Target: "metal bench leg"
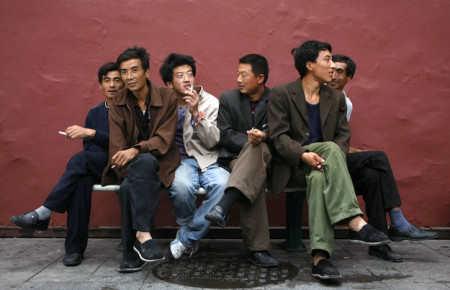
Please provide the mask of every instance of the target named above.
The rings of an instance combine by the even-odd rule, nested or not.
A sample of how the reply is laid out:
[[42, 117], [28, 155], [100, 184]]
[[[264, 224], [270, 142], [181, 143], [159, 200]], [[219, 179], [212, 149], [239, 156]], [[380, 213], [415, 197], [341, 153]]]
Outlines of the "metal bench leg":
[[304, 200], [306, 195], [304, 191], [298, 192], [286, 193], [286, 231], [287, 239], [284, 245], [284, 249], [289, 252], [306, 252], [306, 248], [302, 241], [302, 212]]

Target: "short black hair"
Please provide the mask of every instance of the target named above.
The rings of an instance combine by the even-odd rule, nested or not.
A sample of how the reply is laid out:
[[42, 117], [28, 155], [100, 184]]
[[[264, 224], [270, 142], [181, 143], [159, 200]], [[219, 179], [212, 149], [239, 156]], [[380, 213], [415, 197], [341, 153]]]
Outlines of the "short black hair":
[[112, 62], [107, 62], [99, 68], [98, 73], [98, 80], [101, 85], [103, 78], [103, 76], [105, 76], [111, 71], [118, 71], [120, 74], [120, 69], [118, 65], [116, 63]]
[[337, 55], [333, 55], [332, 58], [333, 62], [340, 62], [345, 63], [347, 64], [346, 73], [348, 77], [349, 75], [352, 79], [354, 75], [356, 70], [356, 63], [349, 57], [344, 55], [336, 54]]
[[175, 53], [171, 53], [165, 60], [159, 71], [163, 81], [167, 86], [167, 82], [172, 82], [173, 80], [173, 70], [177, 67], [183, 65], [188, 65], [192, 68], [192, 72], [195, 78], [196, 72], [195, 60], [192, 56], [181, 54]]
[[[307, 74], [307, 70], [306, 65], [308, 61], [316, 62], [318, 56], [321, 51], [327, 50], [332, 52], [332, 48], [329, 43], [315, 40], [310, 40], [305, 42], [297, 48], [291, 50], [291, 52], [294, 56], [295, 66], [301, 77], [302, 78]], [[295, 50], [295, 55], [294, 53]]]
[[150, 56], [146, 51], [146, 49], [142, 47], [137, 48], [139, 47], [134, 46], [134, 47], [126, 49], [124, 52], [119, 55], [116, 62], [119, 67], [122, 62], [132, 59], [140, 59], [141, 61], [143, 70], [145, 71], [150, 68]]
[[244, 64], [250, 64], [252, 67], [252, 71], [253, 73], [256, 77], [263, 73], [264, 77], [264, 84], [267, 82], [269, 73], [269, 67], [267, 59], [263, 56], [258, 54], [249, 54], [244, 56], [239, 59], [239, 63]]

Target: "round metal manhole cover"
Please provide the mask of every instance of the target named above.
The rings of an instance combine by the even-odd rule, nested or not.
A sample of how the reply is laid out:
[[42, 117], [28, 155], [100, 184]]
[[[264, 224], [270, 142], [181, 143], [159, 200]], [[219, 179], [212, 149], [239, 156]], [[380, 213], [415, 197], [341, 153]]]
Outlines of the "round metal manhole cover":
[[255, 287], [273, 284], [278, 284], [294, 278], [298, 274], [298, 269], [291, 264], [285, 263], [281, 263], [278, 267], [270, 268], [257, 267], [241, 257], [215, 257], [203, 257], [179, 260], [174, 260], [159, 264], [153, 270], [153, 274], [160, 279], [170, 283], [193, 287], [212, 288], [242, 288]]

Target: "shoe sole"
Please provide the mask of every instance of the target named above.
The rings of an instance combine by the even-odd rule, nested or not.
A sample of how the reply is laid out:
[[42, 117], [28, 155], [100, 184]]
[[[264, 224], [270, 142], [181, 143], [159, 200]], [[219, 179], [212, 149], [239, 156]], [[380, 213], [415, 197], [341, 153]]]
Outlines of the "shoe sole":
[[81, 264], [81, 261], [76, 263], [70, 263], [70, 264], [63, 261], [63, 264], [68, 267], [70, 267], [77, 266]]
[[369, 256], [372, 256], [377, 257], [384, 260], [391, 262], [394, 262], [399, 263], [404, 261], [404, 259], [398, 260], [390, 259], [386, 257], [381, 254], [373, 253], [369, 253]]
[[271, 265], [267, 265], [259, 264], [255, 262], [251, 259], [247, 257], [246, 259], [248, 259], [246, 260], [257, 266], [267, 268], [271, 268], [276, 267], [280, 265], [280, 263], [275, 264]]
[[387, 244], [391, 242], [391, 240], [388, 240], [376, 242], [368, 242], [360, 240], [349, 240], [349, 242], [357, 244], [373, 246], [378, 246]]
[[323, 280], [334, 279], [341, 279], [342, 277], [342, 275], [325, 275], [325, 276], [318, 274], [312, 274], [313, 277], [318, 278]]
[[140, 271], [146, 264], [145, 262], [142, 266], [134, 268], [120, 268], [119, 266], [119, 272], [122, 273], [128, 273]]
[[206, 215], [205, 214], [205, 219], [216, 225], [217, 225], [223, 228], [224, 226], [225, 228], [226, 223], [223, 223], [218, 220], [214, 217], [213, 217]]
[[43, 231], [48, 229], [48, 225], [47, 227], [36, 227], [28, 226], [27, 224], [23, 224], [18, 220], [16, 220], [11, 217], [9, 220], [16, 225], [24, 229], [29, 230], [36, 230]]
[[133, 246], [134, 251], [136, 252], [142, 261], [147, 262], [153, 262], [159, 260], [163, 260], [165, 259], [164, 255], [162, 258], [156, 258], [151, 260], [149, 259], [145, 259], [137, 249], [137, 248]]

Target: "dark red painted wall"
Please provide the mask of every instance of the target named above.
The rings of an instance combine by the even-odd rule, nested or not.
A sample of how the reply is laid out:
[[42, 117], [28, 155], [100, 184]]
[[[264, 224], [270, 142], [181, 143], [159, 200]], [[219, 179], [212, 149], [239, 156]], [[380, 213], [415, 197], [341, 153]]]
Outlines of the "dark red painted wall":
[[[355, 106], [351, 121], [353, 146], [386, 151], [390, 159], [404, 203], [403, 210], [410, 220], [421, 226], [450, 226], [450, 200], [449, 195], [450, 173], [450, 122], [449, 55], [450, 39], [448, 35], [450, 2], [445, 0], [371, 1], [305, 1], [165, 0], [92, 1], [82, 0], [2, 0], [0, 4], [0, 103], [0, 225], [10, 225], [9, 216], [33, 209], [40, 205], [61, 174], [70, 156], [81, 149], [81, 141], [68, 141], [56, 132], [74, 124], [82, 124], [88, 109], [103, 100], [96, 78], [97, 68], [106, 61], [114, 60], [126, 48], [135, 44], [146, 47], [151, 54], [151, 80], [162, 86], [157, 70], [170, 51], [191, 54], [198, 60], [197, 82], [218, 97], [222, 91], [236, 88], [235, 74], [238, 58], [248, 53], [260, 53], [268, 58], [270, 65], [269, 87], [298, 78], [290, 53], [290, 49], [309, 39], [325, 40], [333, 44], [334, 52], [350, 55], [358, 65], [355, 78], [346, 89]], [[120, 213], [116, 196], [111, 193], [94, 193], [91, 226], [120, 225]], [[284, 196], [269, 196], [269, 205], [271, 226], [284, 225]], [[157, 218], [158, 226], [175, 226], [168, 198], [163, 196]], [[65, 215], [54, 214], [50, 225], [65, 225]], [[238, 225], [235, 214], [232, 224]]]

